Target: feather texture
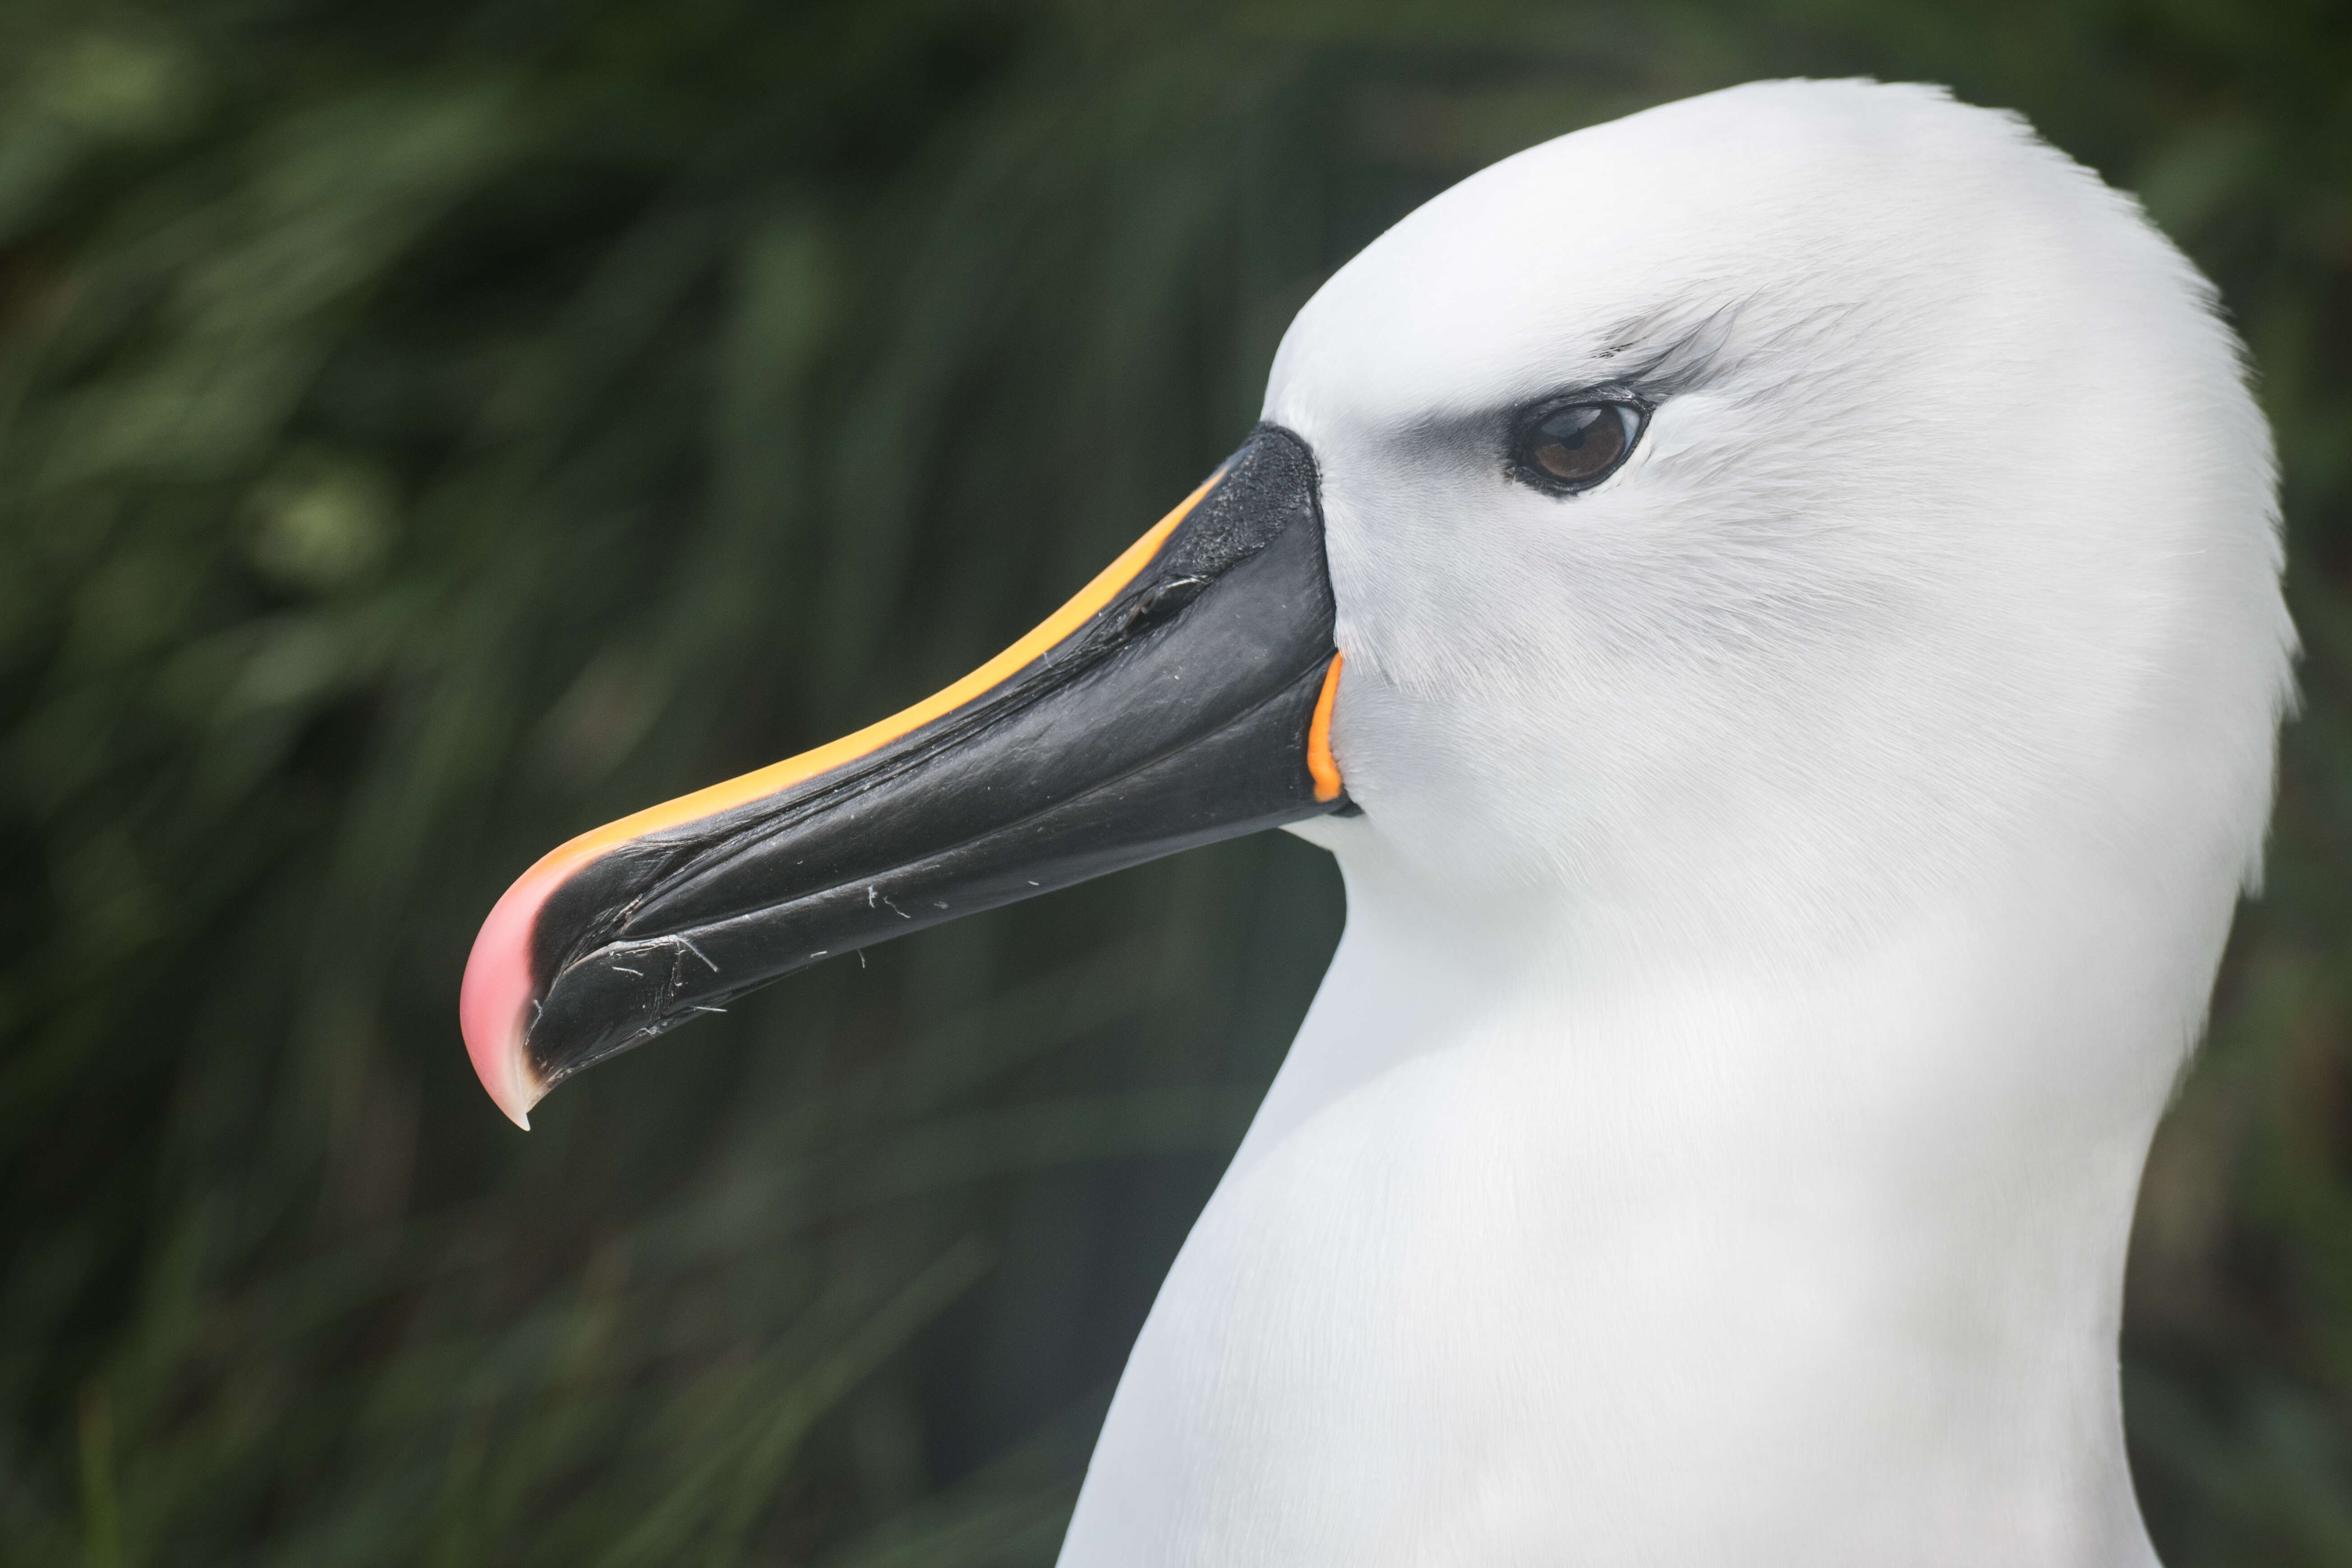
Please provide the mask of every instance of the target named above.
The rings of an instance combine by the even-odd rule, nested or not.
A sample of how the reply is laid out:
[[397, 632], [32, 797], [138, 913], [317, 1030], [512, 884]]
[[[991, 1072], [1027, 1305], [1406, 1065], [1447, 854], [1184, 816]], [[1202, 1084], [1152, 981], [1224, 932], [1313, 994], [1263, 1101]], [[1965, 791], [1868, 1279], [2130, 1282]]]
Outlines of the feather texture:
[[[2126, 1241], [2146, 1145], [2200, 1024], [2238, 891], [2258, 864], [2295, 638], [2282, 601], [2272, 446], [2209, 286], [2129, 202], [2003, 115], [1918, 87], [1774, 81], [1669, 105], [1530, 149], [1441, 195], [1366, 249], [1303, 309], [1276, 357], [1265, 408], [1319, 453], [1344, 658], [1332, 745], [1363, 817], [1297, 829], [1336, 852], [1349, 885], [1348, 934], [1264, 1110], [1170, 1276], [1120, 1385], [1062, 1557], [1064, 1564], [2100, 1564], [2151, 1562], [2124, 1459], [2116, 1352]], [[1643, 444], [1604, 484], [1564, 499], [1514, 480], [1505, 460], [1513, 409], [1584, 389], [1655, 405]]]

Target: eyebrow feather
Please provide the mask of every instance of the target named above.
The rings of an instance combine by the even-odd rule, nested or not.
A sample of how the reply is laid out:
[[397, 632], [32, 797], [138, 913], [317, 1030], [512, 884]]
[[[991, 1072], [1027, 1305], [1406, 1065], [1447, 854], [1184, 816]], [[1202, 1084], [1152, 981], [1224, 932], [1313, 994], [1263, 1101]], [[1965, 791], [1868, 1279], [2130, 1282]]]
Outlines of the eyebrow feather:
[[1620, 323], [1607, 334], [1608, 346], [1597, 351], [1593, 358], [1609, 363], [1612, 377], [1664, 397], [1703, 380], [1729, 342], [1747, 300], [1736, 298], [1696, 306], [1684, 303], [1661, 308]]

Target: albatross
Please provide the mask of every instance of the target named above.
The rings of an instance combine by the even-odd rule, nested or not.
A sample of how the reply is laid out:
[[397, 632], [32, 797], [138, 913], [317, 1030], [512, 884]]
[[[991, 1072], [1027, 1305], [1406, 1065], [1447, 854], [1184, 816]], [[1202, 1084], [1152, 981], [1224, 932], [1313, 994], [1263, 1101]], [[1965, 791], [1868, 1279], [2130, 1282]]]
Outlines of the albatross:
[[1344, 939], [1261, 1110], [1167, 1278], [1118, 1386], [1061, 1552], [1064, 1568], [2154, 1563], [2126, 1463], [2116, 1349], [2126, 1239], [2148, 1141], [2200, 1035], [2234, 903], [2257, 877], [2293, 662], [2269, 437], [2212, 289], [2135, 205], [2007, 115], [1913, 85], [1752, 83], [1578, 132], [1502, 161], [1416, 209], [1333, 276], [1295, 319], [1274, 360], [1261, 425], [1200, 489], [1029, 637], [937, 697], [837, 742], [575, 838], [527, 871], [489, 914], [464, 976], [463, 1032], [485, 1088], [517, 1122], [561, 1079], [797, 967], [1229, 835], [1286, 826], [1337, 857], [1349, 904]]

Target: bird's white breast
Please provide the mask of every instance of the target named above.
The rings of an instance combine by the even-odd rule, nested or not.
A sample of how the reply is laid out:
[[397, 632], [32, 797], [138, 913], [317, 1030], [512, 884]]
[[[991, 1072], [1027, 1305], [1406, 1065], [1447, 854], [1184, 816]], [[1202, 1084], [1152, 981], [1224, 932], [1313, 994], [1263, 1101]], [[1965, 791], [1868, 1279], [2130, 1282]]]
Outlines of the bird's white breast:
[[[1354, 875], [1349, 933], [1253, 1137], [1184, 1247], [1123, 1377], [1063, 1559], [1065, 1565], [1560, 1563], [2132, 1563], [2147, 1560], [2123, 1458], [2113, 1355], [2126, 1222], [2166, 1071], [2144, 1040], [2188, 1026], [2229, 910], [2226, 892], [2173, 942], [2181, 982], [2156, 995], [2132, 983], [2153, 955], [2084, 942], [2084, 910], [2014, 910], [2014, 930], [1990, 943], [1930, 921], [1832, 984], [1680, 972], [1571, 997], [1538, 978], [1509, 990], [1447, 994], [1456, 938], [1510, 945], [1509, 931], [1433, 932], [1429, 900]], [[1453, 1023], [1432, 1027], [1433, 992]]]

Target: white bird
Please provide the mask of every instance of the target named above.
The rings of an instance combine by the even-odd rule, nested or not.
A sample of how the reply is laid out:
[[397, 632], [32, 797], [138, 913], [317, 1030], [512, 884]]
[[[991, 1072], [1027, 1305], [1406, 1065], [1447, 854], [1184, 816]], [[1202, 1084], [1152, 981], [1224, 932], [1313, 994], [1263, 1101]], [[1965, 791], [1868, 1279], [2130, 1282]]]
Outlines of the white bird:
[[[1315, 664], [1317, 811], [1343, 780], [1358, 813], [1295, 823], [1339, 860], [1349, 915], [1332, 968], [1242, 1148], [1172, 1268], [1119, 1384], [1061, 1554], [1063, 1568], [1435, 1568], [1440, 1565], [2150, 1564], [2125, 1457], [2116, 1346], [2126, 1237], [2148, 1140], [2198, 1037], [2235, 900], [2257, 877], [2292, 660], [2269, 438], [2210, 289], [2130, 202], [2003, 115], [1917, 87], [1776, 81], [1707, 95], [1558, 139], [1495, 165], [1413, 212], [1336, 275], [1299, 314], [1275, 359], [1265, 418], [1314, 460], [1339, 670]], [[657, 1032], [737, 957], [742, 891], [646, 927], [643, 911], [739, 864], [683, 830], [801, 790], [889, 787], [835, 769], [946, 731], [951, 702], [550, 857], [468, 973], [468, 1033], [488, 1084], [513, 1110], [577, 1065], [551, 1032], [612, 953], [667, 955], [667, 989], [586, 1058]], [[633, 855], [627, 898], [585, 873]], [[838, 871], [878, 922], [889, 894]]]

